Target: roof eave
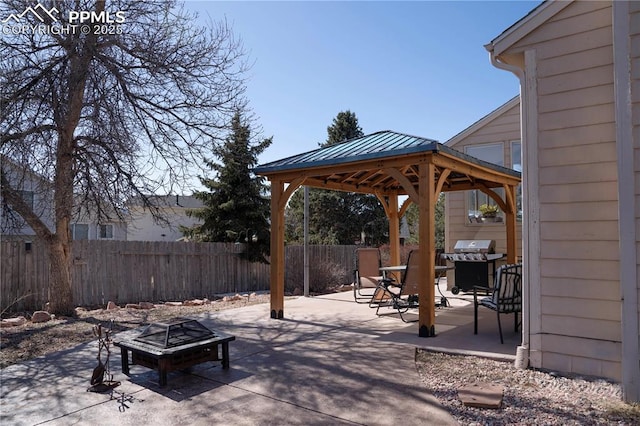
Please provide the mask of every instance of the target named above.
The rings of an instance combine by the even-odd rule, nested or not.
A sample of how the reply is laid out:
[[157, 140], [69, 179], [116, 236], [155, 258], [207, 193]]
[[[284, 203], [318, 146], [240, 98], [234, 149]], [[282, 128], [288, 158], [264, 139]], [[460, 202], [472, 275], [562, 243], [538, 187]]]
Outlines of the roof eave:
[[490, 42], [484, 46], [495, 58], [500, 55], [556, 14], [573, 2], [571, 1], [554, 1], [546, 0], [521, 19], [508, 28]]
[[508, 110], [519, 104], [520, 100], [520, 96], [518, 95], [507, 102], [471, 125], [445, 142], [444, 145], [451, 147], [455, 145], [468, 136], [486, 125], [497, 118]]

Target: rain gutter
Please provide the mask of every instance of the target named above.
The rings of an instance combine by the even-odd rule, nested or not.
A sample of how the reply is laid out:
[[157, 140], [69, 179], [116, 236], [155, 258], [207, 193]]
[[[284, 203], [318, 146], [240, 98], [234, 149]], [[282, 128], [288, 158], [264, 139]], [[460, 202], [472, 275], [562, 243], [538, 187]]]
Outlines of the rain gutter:
[[[528, 254], [524, 256], [523, 267], [523, 279], [527, 279], [527, 291], [523, 292], [522, 309], [522, 338], [521, 345], [517, 347], [515, 365], [517, 368], [526, 369], [529, 365], [529, 361], [531, 310], [531, 300], [533, 299], [531, 293], [531, 278], [529, 271], [530, 262], [534, 258]], [[523, 87], [526, 93], [526, 82], [525, 73], [523, 69], [517, 66], [501, 61], [494, 51], [495, 46], [493, 42], [484, 46], [489, 51], [491, 63], [494, 67], [508, 71], [516, 75], [520, 82], [520, 96], [521, 138], [522, 156], [528, 159], [527, 145], [523, 142], [528, 139], [526, 134], [529, 127], [527, 126], [525, 102], [529, 97], [523, 98]], [[529, 243], [532, 235], [528, 226], [523, 226], [522, 232], [523, 244], [523, 256], [525, 250], [531, 251]], [[537, 208], [531, 209], [530, 203], [527, 196], [524, 195], [528, 193], [523, 184], [523, 216], [533, 211], [537, 212]], [[523, 182], [530, 182], [531, 176], [530, 168], [522, 160], [522, 172]], [[533, 219], [528, 217], [523, 223], [529, 223]], [[525, 180], [525, 176], [529, 177]]]

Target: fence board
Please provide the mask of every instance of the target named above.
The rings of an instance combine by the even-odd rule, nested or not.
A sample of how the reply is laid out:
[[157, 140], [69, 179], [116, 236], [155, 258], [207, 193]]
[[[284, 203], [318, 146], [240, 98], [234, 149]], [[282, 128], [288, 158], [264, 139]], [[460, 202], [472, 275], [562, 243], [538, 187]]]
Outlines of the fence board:
[[[72, 275], [74, 304], [81, 306], [104, 306], [110, 300], [120, 305], [145, 301], [165, 301], [207, 297], [212, 298], [216, 295], [229, 293], [268, 290], [270, 283], [270, 265], [246, 262], [238, 257], [243, 245], [231, 243], [202, 243], [101, 240], [73, 241], [72, 253], [73, 259]], [[49, 258], [44, 243], [34, 240], [27, 251], [23, 240], [0, 241], [0, 310], [19, 311], [31, 311], [41, 309], [48, 300], [49, 278]], [[332, 278], [344, 284], [351, 283], [355, 246], [310, 246], [311, 265], [333, 268]], [[285, 251], [287, 275], [296, 287], [302, 287], [303, 246], [287, 246]]]

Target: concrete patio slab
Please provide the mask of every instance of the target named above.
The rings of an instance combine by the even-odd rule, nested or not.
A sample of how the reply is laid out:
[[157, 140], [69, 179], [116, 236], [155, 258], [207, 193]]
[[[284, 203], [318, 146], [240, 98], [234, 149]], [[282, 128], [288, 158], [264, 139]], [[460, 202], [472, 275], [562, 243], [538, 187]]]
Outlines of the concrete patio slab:
[[467, 353], [488, 353], [506, 357], [514, 356], [518, 338], [517, 333], [503, 345], [499, 343], [494, 316], [490, 311], [482, 315], [482, 334], [472, 335], [473, 317], [467, 301], [457, 300], [453, 307], [439, 309], [436, 319], [436, 338], [419, 338], [416, 324], [407, 324], [392, 316], [377, 317], [367, 305], [353, 302], [352, 294], [347, 292], [308, 298], [288, 299], [285, 303], [285, 319], [277, 320], [269, 318], [269, 305], [254, 305], [236, 309], [209, 313], [195, 317], [207, 326], [236, 336], [236, 341], [230, 343], [231, 368], [224, 371], [218, 363], [201, 363], [188, 371], [169, 373], [166, 387], [158, 386], [158, 373], [134, 364], [128, 377], [120, 372], [120, 353], [116, 347], [112, 352], [110, 366], [115, 379], [122, 383], [110, 394], [87, 392], [92, 369], [96, 366], [96, 341], [0, 370], [0, 424], [23, 425], [45, 424], [49, 425], [88, 424], [114, 425], [217, 424], [225, 425], [300, 424], [357, 424], [382, 425], [402, 423], [406, 425], [430, 424], [453, 425], [457, 423], [420, 382], [414, 361], [416, 348], [452, 350]]

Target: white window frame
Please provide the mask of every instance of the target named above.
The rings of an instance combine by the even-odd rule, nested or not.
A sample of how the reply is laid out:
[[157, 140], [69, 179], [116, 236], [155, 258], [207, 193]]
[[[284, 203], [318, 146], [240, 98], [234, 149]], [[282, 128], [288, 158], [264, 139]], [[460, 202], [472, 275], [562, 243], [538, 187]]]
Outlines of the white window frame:
[[89, 224], [85, 223], [72, 223], [71, 226], [72, 240], [80, 240], [77, 238], [76, 231], [76, 227], [83, 226], [87, 227], [86, 228], [86, 240], [89, 240]]
[[[114, 238], [114, 228], [113, 224], [98, 224], [97, 227], [97, 239], [104, 240], [113, 240]], [[110, 229], [111, 231], [111, 236], [105, 237], [102, 236], [102, 228], [103, 226], [105, 230]]]
[[[486, 197], [487, 203], [491, 205], [497, 204], [486, 194], [479, 190], [471, 190], [469, 191], [465, 191], [465, 201], [466, 212], [468, 220], [466, 222], [467, 225], [483, 225], [488, 224], [482, 221], [478, 209], [474, 208], [473, 211], [477, 212], [475, 216], [470, 213], [472, 210], [470, 203], [471, 191], [475, 191], [475, 200]], [[491, 142], [487, 143], [466, 145], [464, 148], [464, 153], [473, 157], [481, 159], [468, 152], [471, 150], [479, 148], [500, 147], [502, 152], [501, 159], [499, 166], [504, 166], [505, 160], [505, 142]], [[497, 223], [502, 224], [504, 221], [504, 213], [499, 211]], [[494, 190], [503, 196], [504, 196], [503, 189], [499, 188]], [[476, 207], [479, 207], [483, 203], [476, 201]]]

